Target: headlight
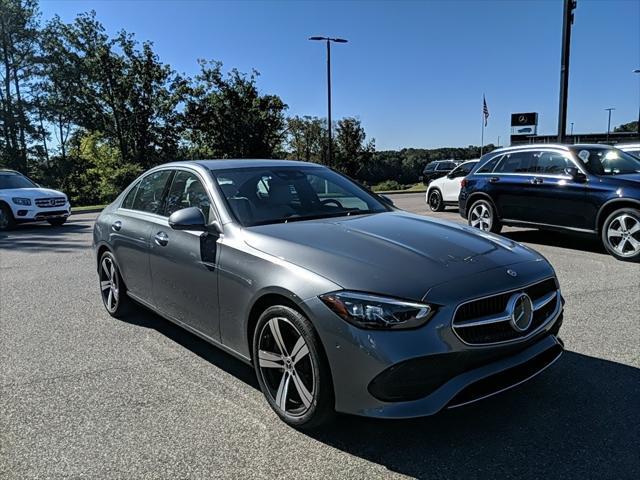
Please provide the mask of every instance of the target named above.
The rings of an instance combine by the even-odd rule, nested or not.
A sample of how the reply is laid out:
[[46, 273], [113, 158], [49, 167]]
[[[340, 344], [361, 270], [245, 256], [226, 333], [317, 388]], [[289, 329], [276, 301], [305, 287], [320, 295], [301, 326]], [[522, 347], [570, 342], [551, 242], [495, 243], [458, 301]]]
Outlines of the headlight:
[[14, 197], [13, 196], [12, 201], [13, 203], [18, 205], [29, 206], [31, 205], [31, 199], [28, 198]]
[[368, 329], [405, 329], [414, 328], [424, 325], [431, 317], [435, 310], [432, 306], [424, 304], [414, 303], [396, 299], [356, 292], [342, 291], [321, 295], [319, 298], [335, 313], [346, 321], [358, 327]]

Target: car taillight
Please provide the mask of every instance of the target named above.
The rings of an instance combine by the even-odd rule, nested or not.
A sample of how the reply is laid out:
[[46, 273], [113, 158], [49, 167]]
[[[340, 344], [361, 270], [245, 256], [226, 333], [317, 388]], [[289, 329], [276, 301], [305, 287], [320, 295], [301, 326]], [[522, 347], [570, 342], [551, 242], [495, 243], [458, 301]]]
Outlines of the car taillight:
[[465, 188], [467, 186], [468, 182], [469, 181], [465, 178], [463, 178], [460, 182], [461, 188]]

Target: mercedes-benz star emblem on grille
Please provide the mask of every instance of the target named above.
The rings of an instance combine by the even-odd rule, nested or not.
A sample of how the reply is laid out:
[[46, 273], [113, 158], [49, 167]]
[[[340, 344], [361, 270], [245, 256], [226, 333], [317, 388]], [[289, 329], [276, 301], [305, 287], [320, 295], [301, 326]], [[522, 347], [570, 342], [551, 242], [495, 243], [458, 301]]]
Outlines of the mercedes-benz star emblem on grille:
[[518, 275], [516, 271], [511, 269], [507, 269], [506, 272], [509, 275], [513, 277], [517, 277], [517, 275]]
[[530, 327], [533, 319], [533, 305], [529, 296], [524, 293], [517, 293], [511, 297], [508, 303], [508, 311], [510, 314], [510, 324], [517, 332], [524, 332]]

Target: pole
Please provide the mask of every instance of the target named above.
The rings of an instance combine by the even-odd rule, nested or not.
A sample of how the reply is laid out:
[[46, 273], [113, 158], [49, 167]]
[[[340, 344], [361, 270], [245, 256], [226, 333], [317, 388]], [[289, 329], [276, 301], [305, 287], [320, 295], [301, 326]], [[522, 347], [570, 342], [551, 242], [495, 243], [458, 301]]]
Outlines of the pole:
[[611, 121], [611, 111], [616, 109], [614, 108], [608, 108], [604, 110], [607, 110], [608, 112], [608, 123], [607, 132], [606, 141], [609, 142], [610, 131]]
[[[640, 76], [639, 77], [638, 85], [639, 101], [638, 112], [638, 116], [637, 133], [640, 140]], [[632, 72], [640, 75], [640, 74], [640, 69], [636, 69]]]
[[327, 39], [326, 43], [327, 47], [327, 78], [328, 118], [328, 166], [331, 166], [333, 164], [332, 159], [332, 129], [331, 106], [331, 58], [330, 39]]
[[573, 21], [573, 11], [576, 6], [576, 0], [564, 0], [562, 39], [560, 92], [559, 101], [558, 132], [558, 143], [564, 143], [566, 134], [567, 108], [568, 87], [569, 75], [570, 51], [571, 30]]
[[571, 122], [570, 125], [570, 135], [573, 136], [573, 130], [574, 132], [573, 125], [574, 127], [574, 122]]
[[484, 146], [484, 136], [485, 122], [484, 111], [483, 109], [482, 120], [482, 124], [481, 143], [481, 150], [480, 155], [482, 158]]
[[498, 135], [497, 140], [497, 145], [495, 146], [500, 147], [500, 135]]

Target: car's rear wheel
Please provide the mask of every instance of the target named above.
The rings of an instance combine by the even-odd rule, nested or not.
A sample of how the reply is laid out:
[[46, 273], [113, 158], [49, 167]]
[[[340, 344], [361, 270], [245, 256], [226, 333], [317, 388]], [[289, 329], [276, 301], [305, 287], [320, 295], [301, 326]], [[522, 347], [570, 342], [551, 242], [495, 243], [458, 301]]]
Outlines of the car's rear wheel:
[[55, 226], [61, 226], [65, 223], [67, 219], [66, 217], [61, 217], [63, 218], [56, 218], [47, 220], [50, 225]]
[[11, 209], [6, 205], [0, 203], [0, 231], [6, 231], [12, 229], [15, 225], [15, 220], [12, 213]]
[[436, 212], [440, 212], [444, 210], [444, 204], [440, 190], [434, 189], [429, 193], [428, 202], [429, 206], [432, 211]]
[[469, 211], [468, 220], [468, 224], [473, 227], [485, 231], [496, 233], [500, 233], [502, 226], [497, 216], [493, 206], [488, 200], [479, 200], [473, 203]]
[[257, 322], [253, 342], [253, 356], [256, 373], [262, 391], [271, 407], [283, 421], [294, 427], [307, 429], [316, 428], [330, 421], [334, 413], [333, 388], [327, 360], [317, 335], [309, 320], [294, 309], [283, 306], [272, 306], [264, 311]]
[[622, 208], [611, 213], [604, 222], [601, 234], [603, 243], [606, 249], [611, 255], [620, 260], [640, 262], [640, 210], [632, 208]]
[[99, 277], [102, 301], [108, 313], [115, 318], [121, 318], [129, 312], [132, 306], [132, 301], [126, 294], [126, 287], [123, 281], [113, 254], [107, 251], [100, 257], [99, 272]]

